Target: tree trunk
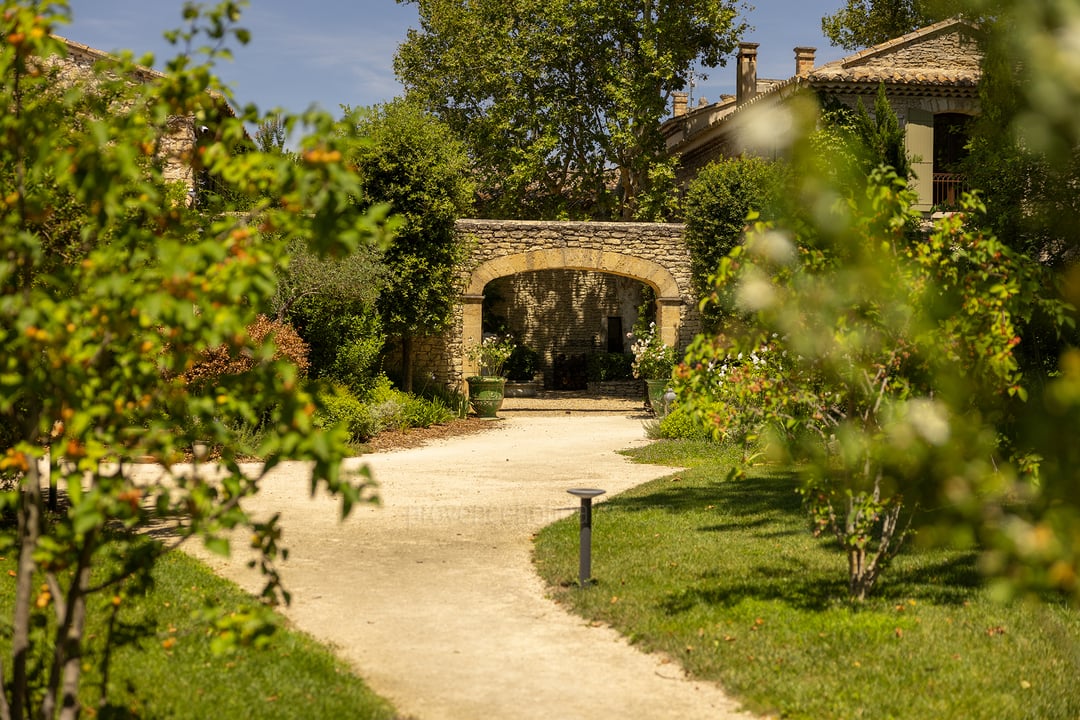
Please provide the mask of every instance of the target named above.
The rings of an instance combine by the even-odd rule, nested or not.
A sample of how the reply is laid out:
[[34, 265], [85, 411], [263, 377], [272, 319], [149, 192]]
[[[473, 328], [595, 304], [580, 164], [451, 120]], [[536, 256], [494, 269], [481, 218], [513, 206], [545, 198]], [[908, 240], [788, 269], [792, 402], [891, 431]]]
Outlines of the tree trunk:
[[851, 598], [860, 602], [864, 601], [872, 583], [866, 563], [867, 555], [865, 548], [861, 547], [849, 547], [848, 551], [849, 571], [849, 594]]
[[404, 392], [411, 393], [413, 389], [413, 338], [411, 334], [406, 332], [402, 334], [401, 338], [402, 360], [402, 389]]
[[18, 720], [28, 717], [28, 678], [27, 674], [31, 642], [29, 636], [35, 563], [33, 558], [40, 535], [41, 501], [40, 475], [36, 458], [30, 458], [19, 499], [18, 522], [19, 558], [16, 577], [16, 591], [12, 634], [13, 678], [11, 692], [11, 717]]
[[[58, 644], [64, 651], [58, 659], [62, 661], [62, 675], [60, 720], [77, 720], [80, 708], [78, 694], [81, 675], [82, 651], [82, 641], [85, 630], [86, 612], [86, 594], [89, 587], [91, 563], [84, 556], [81, 560], [69, 597], [67, 610], [66, 631]], [[92, 547], [92, 540], [87, 539], [88, 547]]]
[[82, 642], [85, 631], [86, 613], [86, 600], [90, 585], [90, 574], [97, 534], [90, 531], [82, 541], [77, 564], [65, 599], [61, 599], [61, 586], [54, 574], [49, 575], [49, 584], [57, 596], [54, 600], [58, 618], [50, 680], [42, 705], [42, 717], [55, 718], [59, 698], [59, 720], [76, 720], [79, 714], [78, 690], [81, 676]]

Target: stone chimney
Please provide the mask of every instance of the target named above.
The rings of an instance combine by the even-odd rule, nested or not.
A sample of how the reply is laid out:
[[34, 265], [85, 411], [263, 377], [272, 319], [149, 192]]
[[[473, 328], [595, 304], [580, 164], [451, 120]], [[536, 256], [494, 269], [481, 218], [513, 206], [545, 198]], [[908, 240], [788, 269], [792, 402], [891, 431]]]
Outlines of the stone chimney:
[[744, 42], [740, 44], [737, 59], [737, 71], [736, 104], [738, 106], [754, 98], [757, 94], [757, 71], [756, 67], [758, 43], [750, 43]]
[[687, 114], [688, 100], [688, 93], [686, 92], [677, 91], [672, 93], [672, 100], [673, 102], [672, 117], [681, 117]]
[[794, 47], [796, 68], [795, 74], [798, 76], [805, 76], [814, 68], [816, 48], [812, 47]]

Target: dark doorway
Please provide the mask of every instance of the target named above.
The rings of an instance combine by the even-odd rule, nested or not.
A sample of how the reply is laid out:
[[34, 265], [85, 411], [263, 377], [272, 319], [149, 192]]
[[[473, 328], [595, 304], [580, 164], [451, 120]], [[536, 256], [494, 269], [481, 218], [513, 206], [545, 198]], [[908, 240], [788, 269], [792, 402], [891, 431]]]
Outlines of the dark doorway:
[[968, 154], [969, 127], [972, 117], [957, 113], [943, 113], [934, 116], [933, 201], [933, 205], [943, 207], [955, 207], [961, 195], [966, 189], [966, 179], [962, 173], [963, 163]]
[[960, 171], [964, 160], [968, 156], [969, 126], [972, 118], [967, 115], [956, 113], [941, 113], [934, 116], [934, 171], [941, 173], [955, 173]]
[[607, 319], [607, 353], [620, 353], [624, 352], [624, 343], [625, 339], [623, 331], [623, 320], [621, 316], [609, 316]]

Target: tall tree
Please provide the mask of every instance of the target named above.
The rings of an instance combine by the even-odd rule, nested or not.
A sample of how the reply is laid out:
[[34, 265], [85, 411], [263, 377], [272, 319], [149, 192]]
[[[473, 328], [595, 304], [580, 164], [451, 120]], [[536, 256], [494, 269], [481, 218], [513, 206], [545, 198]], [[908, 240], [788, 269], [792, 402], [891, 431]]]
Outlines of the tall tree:
[[956, 14], [963, 3], [953, 0], [846, 0], [846, 5], [835, 12], [822, 18], [822, 32], [835, 45], [848, 50], [855, 50], [876, 45]]
[[743, 31], [734, 0], [647, 0], [640, 3], [606, 0], [398, 0], [417, 4], [422, 28], [411, 31], [395, 57], [395, 71], [412, 96], [447, 122], [468, 142], [485, 214], [508, 217], [552, 217], [661, 218], [672, 195], [673, 173], [659, 130], [671, 93], [684, 87], [689, 70], [696, 62], [708, 68], [722, 65]]
[[350, 159], [355, 165], [368, 202], [386, 203], [399, 219], [396, 236], [384, 255], [385, 283], [376, 302], [385, 330], [401, 339], [403, 388], [411, 392], [413, 364], [412, 340], [418, 335], [439, 333], [449, 324], [457, 287], [456, 265], [463, 258], [464, 244], [455, 231], [455, 221], [470, 209], [473, 192], [464, 148], [448, 126], [411, 101], [399, 100], [354, 113], [346, 107], [346, 124], [365, 140], [352, 148]]
[[886, 165], [896, 171], [897, 175], [906, 180], [910, 179], [911, 171], [911, 163], [906, 153], [905, 133], [894, 110], [889, 102], [883, 82], [879, 87], [875, 98], [873, 116], [868, 112], [860, 99], [858, 105], [854, 129], [864, 148], [869, 154], [870, 170], [879, 165]]

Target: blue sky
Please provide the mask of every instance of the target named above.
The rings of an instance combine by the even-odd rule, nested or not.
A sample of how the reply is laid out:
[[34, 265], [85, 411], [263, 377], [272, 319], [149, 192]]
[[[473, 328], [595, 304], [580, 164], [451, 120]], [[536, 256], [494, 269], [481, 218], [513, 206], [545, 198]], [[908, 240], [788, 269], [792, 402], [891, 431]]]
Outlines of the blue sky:
[[[392, 62], [397, 45], [404, 40], [408, 27], [418, 27], [416, 7], [385, 0], [251, 0], [239, 24], [252, 32], [252, 41], [246, 46], [234, 48], [235, 59], [218, 67], [218, 73], [232, 88], [239, 104], [254, 102], [263, 110], [279, 107], [298, 113], [314, 103], [336, 114], [341, 104], [360, 106], [386, 102], [404, 91], [393, 75]], [[179, 26], [182, 0], [69, 0], [74, 22], [57, 31], [72, 40], [106, 51], [122, 49], [156, 53], [159, 63], [174, 53], [162, 37], [163, 31]], [[746, 19], [755, 28], [743, 39], [760, 43], [758, 61], [759, 77], [786, 78], [794, 74], [794, 46], [817, 46], [818, 65], [847, 54], [831, 46], [820, 32], [820, 18], [842, 6], [844, 0], [759, 0]], [[710, 70], [708, 80], [699, 80], [693, 96], [714, 101], [722, 93], [734, 93], [734, 57], [727, 66]]]

